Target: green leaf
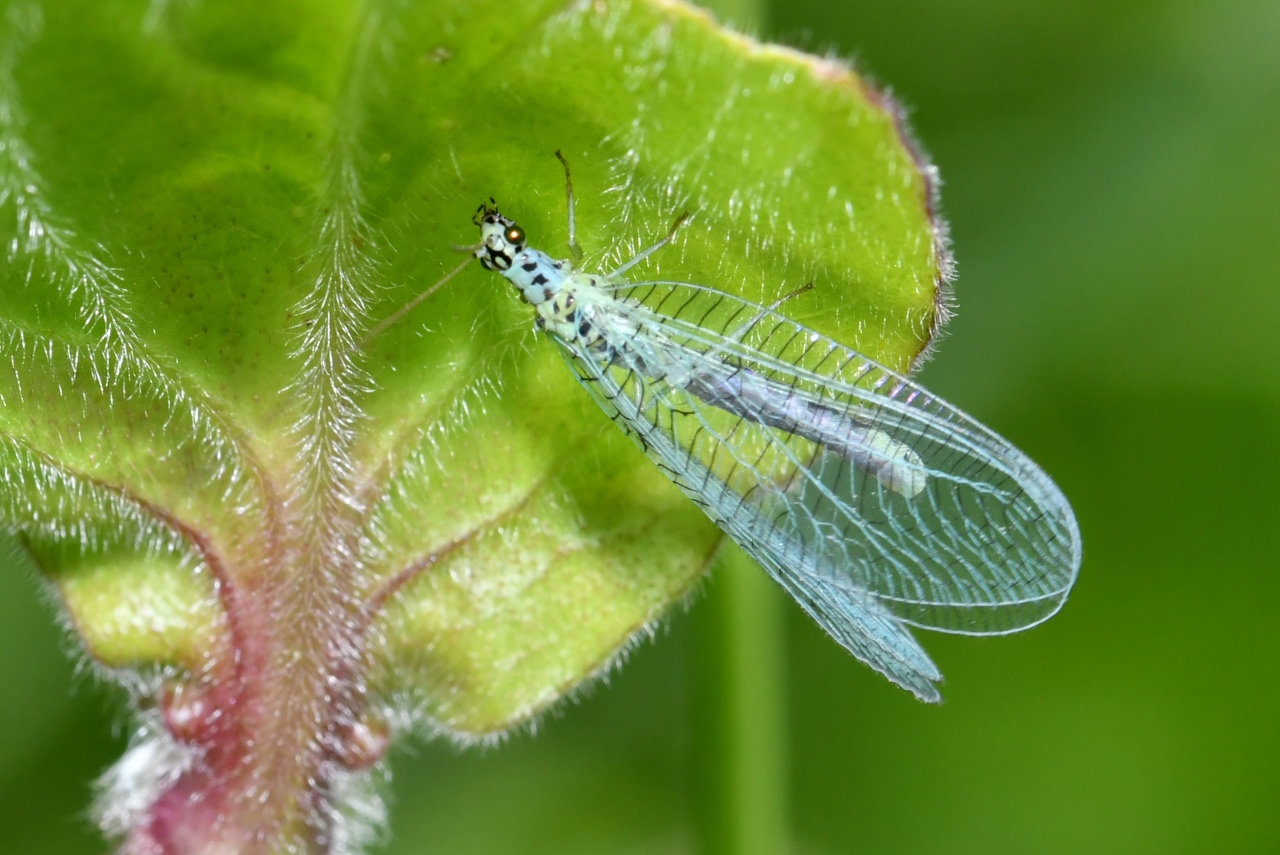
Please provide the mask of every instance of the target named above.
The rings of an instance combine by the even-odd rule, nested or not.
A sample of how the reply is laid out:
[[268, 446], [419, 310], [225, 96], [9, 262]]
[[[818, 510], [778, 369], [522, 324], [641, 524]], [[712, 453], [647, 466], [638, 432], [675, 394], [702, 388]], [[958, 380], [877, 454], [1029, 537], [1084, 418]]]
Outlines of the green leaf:
[[[319, 818], [305, 790], [335, 776], [327, 762], [363, 767], [360, 735], [400, 712], [465, 741], [499, 733], [537, 714], [609, 664], [698, 582], [719, 542], [717, 532], [592, 405], [503, 280], [471, 267], [384, 332], [367, 334], [460, 261], [451, 247], [475, 241], [471, 212], [491, 194], [526, 228], [533, 246], [566, 255], [565, 193], [557, 149], [573, 164], [585, 267], [606, 270], [660, 237], [683, 210], [694, 215], [675, 243], [636, 271], [708, 284], [766, 302], [811, 281], [817, 288], [786, 306], [792, 316], [903, 371], [913, 366], [944, 317], [947, 256], [931, 206], [931, 172], [912, 147], [892, 106], [841, 65], [720, 31], [706, 15], [679, 3], [412, 3], [328, 0], [19, 3], [8, 4], [0, 47], [0, 224], [9, 250], [0, 266], [0, 343], [13, 369], [0, 376], [0, 512], [55, 584], [88, 654], [103, 665], [152, 675], [170, 734], [204, 752], [206, 766], [164, 779], [157, 803], [198, 793], [268, 840], [320, 839], [335, 815]], [[189, 811], [182, 821], [206, 836], [227, 835]], [[137, 816], [106, 824], [141, 835]]]

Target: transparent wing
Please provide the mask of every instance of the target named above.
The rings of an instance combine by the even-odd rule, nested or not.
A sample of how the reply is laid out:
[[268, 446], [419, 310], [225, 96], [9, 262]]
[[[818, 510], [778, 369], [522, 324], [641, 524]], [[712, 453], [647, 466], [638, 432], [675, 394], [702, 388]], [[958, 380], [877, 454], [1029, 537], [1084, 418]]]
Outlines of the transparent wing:
[[687, 416], [672, 399], [673, 388], [636, 372], [605, 366], [557, 339], [579, 380], [606, 413], [642, 446], [663, 472], [766, 569], [769, 574], [811, 615], [820, 626], [855, 656], [923, 700], [934, 703], [941, 699], [935, 684], [942, 677], [938, 669], [900, 621], [892, 615], [870, 593], [824, 572], [822, 552], [786, 542], [780, 529], [771, 537], [759, 537], [770, 526], [729, 482], [721, 478], [681, 441], [683, 431], [676, 428]]
[[[630, 350], [607, 366], [569, 349], [570, 361], [595, 399], [635, 437], [666, 474], [773, 574], [831, 633], [853, 650], [838, 628], [843, 610], [854, 624], [906, 624], [966, 634], [1004, 634], [1038, 624], [1059, 610], [1077, 574], [1081, 553], [1078, 529], [1068, 503], [1049, 477], [1027, 457], [986, 427], [883, 366], [770, 310], [717, 291], [683, 283], [658, 282], [620, 288], [606, 309], [617, 316], [615, 345]], [[903, 629], [857, 627], [922, 675], [937, 672]]]

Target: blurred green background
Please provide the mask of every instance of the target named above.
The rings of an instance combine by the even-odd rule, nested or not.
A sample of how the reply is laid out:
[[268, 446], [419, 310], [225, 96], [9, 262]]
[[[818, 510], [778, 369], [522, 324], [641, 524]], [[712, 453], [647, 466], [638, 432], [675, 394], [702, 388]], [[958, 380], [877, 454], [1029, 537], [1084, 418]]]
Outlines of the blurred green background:
[[[1280, 342], [1280, 275], [1280, 5], [1273, 0], [1148, 0], [1045, 3], [1034, 0], [786, 0], [769, 10], [764, 32], [772, 38], [848, 57], [912, 108], [912, 123], [946, 179], [943, 198], [960, 264], [959, 315], [922, 381], [1018, 443], [1055, 476], [1076, 507], [1085, 541], [1085, 563], [1076, 591], [1061, 616], [1027, 634], [1001, 639], [923, 638], [948, 678], [941, 708], [924, 707], [844, 654], [790, 604], [785, 603], [790, 816], [795, 853], [1280, 853], [1280, 691], [1276, 679], [1280, 654]], [[441, 743], [407, 745], [394, 758], [393, 853], [681, 853], [694, 851], [695, 642], [716, 583], [688, 614], [681, 612], [606, 685], [498, 749], [460, 753]], [[2, 572], [0, 581], [0, 853], [90, 853], [105, 849], [85, 816], [91, 781], [123, 748], [120, 707], [73, 665], [49, 604], [30, 573]]]

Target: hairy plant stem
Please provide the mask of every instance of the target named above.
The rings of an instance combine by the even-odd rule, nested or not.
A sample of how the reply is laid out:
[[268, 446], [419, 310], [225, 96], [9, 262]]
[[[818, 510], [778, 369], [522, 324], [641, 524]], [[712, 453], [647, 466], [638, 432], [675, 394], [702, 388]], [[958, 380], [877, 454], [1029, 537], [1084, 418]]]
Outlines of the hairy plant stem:
[[[202, 549], [206, 563], [217, 577], [231, 632], [229, 655], [217, 657], [205, 675], [172, 685], [162, 707], [169, 735], [191, 748], [192, 762], [151, 804], [146, 822], [134, 830], [124, 849], [131, 855], [237, 852], [258, 855], [292, 852], [321, 855], [332, 846], [326, 798], [333, 773], [362, 752], [351, 749], [354, 724], [363, 712], [362, 634], [337, 632], [333, 625], [340, 614], [346, 627], [359, 625], [344, 609], [358, 598], [350, 583], [356, 575], [334, 567], [319, 595], [314, 584], [295, 584], [298, 567], [290, 559], [306, 547], [302, 525], [274, 525], [234, 560], [225, 563], [209, 549]], [[328, 618], [317, 619], [316, 595], [327, 598], [320, 613]], [[205, 545], [198, 533], [187, 531], [188, 538]]]

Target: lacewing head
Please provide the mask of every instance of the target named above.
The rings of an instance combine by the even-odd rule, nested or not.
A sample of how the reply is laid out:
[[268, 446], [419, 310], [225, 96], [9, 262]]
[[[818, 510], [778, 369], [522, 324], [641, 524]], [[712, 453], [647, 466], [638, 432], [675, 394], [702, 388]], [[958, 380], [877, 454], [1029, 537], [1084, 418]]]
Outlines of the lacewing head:
[[504, 271], [511, 267], [514, 257], [526, 247], [526, 237], [524, 231], [511, 219], [501, 214], [492, 198], [479, 207], [473, 220], [481, 232], [481, 242], [475, 251], [475, 255], [486, 269]]

